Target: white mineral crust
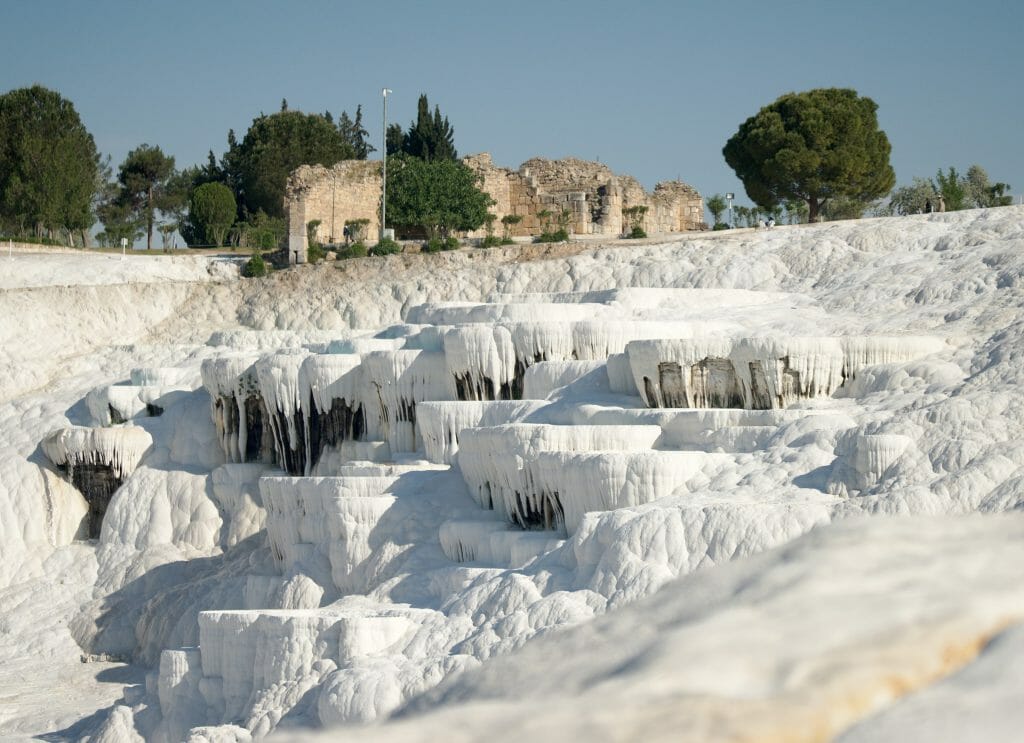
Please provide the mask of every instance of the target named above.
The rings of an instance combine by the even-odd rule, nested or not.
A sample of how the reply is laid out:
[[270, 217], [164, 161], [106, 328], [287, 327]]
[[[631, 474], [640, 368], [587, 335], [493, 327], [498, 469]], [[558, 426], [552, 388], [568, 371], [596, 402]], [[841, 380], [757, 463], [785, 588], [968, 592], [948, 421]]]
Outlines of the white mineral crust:
[[[273, 734], [307, 741], [317, 727], [344, 724], [352, 740], [841, 740], [1015, 740], [1020, 728], [1024, 532], [1024, 206], [672, 237], [656, 241], [556, 247], [542, 260], [523, 260], [519, 247], [378, 258], [242, 281], [205, 259], [25, 252], [9, 262], [0, 290], [0, 738], [246, 742]], [[120, 483], [100, 514], [64, 477]], [[85, 518], [102, 518], [98, 539], [86, 539]]]

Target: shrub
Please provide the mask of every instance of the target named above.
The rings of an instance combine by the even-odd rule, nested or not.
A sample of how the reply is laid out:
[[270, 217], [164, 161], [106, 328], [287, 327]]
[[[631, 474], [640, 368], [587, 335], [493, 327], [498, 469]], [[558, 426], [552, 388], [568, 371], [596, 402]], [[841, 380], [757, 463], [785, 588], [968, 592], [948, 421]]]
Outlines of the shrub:
[[311, 246], [315, 245], [319, 246], [321, 244], [317, 238], [318, 227], [322, 224], [322, 220], [312, 220], [307, 223], [307, 244]]
[[[505, 244], [505, 240], [493, 235], [489, 235], [482, 240], [478, 247], [483, 248], [490, 248]], [[513, 242], [509, 237], [508, 239], [509, 244]]]
[[369, 254], [373, 256], [380, 256], [389, 255], [401, 252], [401, 245], [394, 240], [389, 238], [384, 238], [369, 250]]
[[566, 229], [560, 229], [553, 232], [545, 232], [535, 238], [534, 242], [539, 243], [553, 243], [568, 242], [569, 235]]
[[443, 250], [455, 250], [460, 247], [460, 243], [458, 239], [454, 236], [450, 236], [444, 240]]
[[326, 253], [322, 246], [319, 243], [315, 242], [309, 244], [307, 248], [307, 261], [310, 263], [317, 263], [323, 261], [325, 258]]
[[717, 222], [712, 228], [713, 231], [717, 231], [726, 230], [730, 229], [730, 225], [726, 223]]
[[434, 253], [439, 252], [445, 249], [445, 244], [440, 238], [432, 238], [423, 244], [423, 251], [429, 253]]
[[254, 253], [250, 259], [243, 265], [242, 272], [243, 277], [256, 278], [267, 276], [268, 271], [266, 263], [260, 253]]
[[350, 245], [338, 247], [336, 254], [338, 259], [348, 259], [366, 257], [368, 254], [368, 250], [365, 244], [361, 242], [355, 242]]
[[515, 240], [510, 237], [503, 237], [501, 240], [500, 244], [503, 245], [511, 245], [515, 244]]
[[496, 214], [489, 212], [484, 216], [484, 222], [487, 238], [494, 236], [494, 227], [497, 216]]
[[626, 234], [626, 238], [635, 239], [642, 238], [647, 236], [642, 227], [645, 215], [650, 208], [641, 204], [622, 208], [623, 217], [629, 221], [631, 227], [630, 232]]
[[513, 215], [509, 214], [502, 217], [500, 221], [502, 222], [504, 232], [503, 237], [502, 244], [512, 244], [511, 233], [513, 227], [521, 222], [523, 218], [521, 215]]

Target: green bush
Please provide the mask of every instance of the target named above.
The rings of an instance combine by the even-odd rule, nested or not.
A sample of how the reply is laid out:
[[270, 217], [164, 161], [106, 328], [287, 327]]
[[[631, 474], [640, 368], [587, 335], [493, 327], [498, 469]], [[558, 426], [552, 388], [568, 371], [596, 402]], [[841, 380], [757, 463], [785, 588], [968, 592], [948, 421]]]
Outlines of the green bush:
[[445, 249], [445, 244], [440, 238], [432, 238], [425, 243], [424, 243], [422, 248], [423, 252], [432, 253], [440, 252]]
[[568, 242], [569, 238], [569, 235], [566, 229], [563, 228], [553, 232], [545, 232], [535, 238], [534, 242], [539, 243], [553, 243]]
[[260, 253], [254, 253], [250, 259], [243, 265], [242, 272], [243, 277], [256, 278], [267, 276], [268, 271], [266, 263]]
[[637, 239], [646, 238], [647, 234], [642, 227], [634, 226], [628, 235], [628, 239]]
[[[504, 244], [504, 240], [503, 239], [493, 235], [489, 235], [482, 240], [478, 246], [481, 248], [489, 248], [498, 246]], [[509, 237], [508, 242], [511, 243], [512, 241]]]
[[402, 252], [402, 248], [400, 244], [389, 238], [384, 238], [369, 250], [369, 254], [372, 256], [378, 256], [389, 255]]
[[726, 230], [730, 229], [730, 224], [718, 222], [712, 227], [712, 231], [717, 231]]
[[515, 244], [515, 240], [510, 237], [503, 237], [501, 240], [500, 244], [503, 245], [513, 245]]
[[309, 244], [307, 248], [307, 261], [310, 263], [317, 263], [322, 261], [325, 259], [326, 253], [322, 246], [318, 243], [314, 242]]
[[336, 253], [338, 260], [366, 257], [368, 254], [368, 250], [365, 244], [361, 242], [356, 242], [346, 246], [338, 246]]
[[443, 250], [455, 250], [459, 248], [460, 244], [459, 240], [455, 236], [450, 236], [444, 240]]

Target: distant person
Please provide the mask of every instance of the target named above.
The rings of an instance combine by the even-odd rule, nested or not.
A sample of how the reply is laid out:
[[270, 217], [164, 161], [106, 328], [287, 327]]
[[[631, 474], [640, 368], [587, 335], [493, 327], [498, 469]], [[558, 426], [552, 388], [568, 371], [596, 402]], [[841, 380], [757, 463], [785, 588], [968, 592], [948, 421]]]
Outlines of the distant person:
[[938, 211], [943, 214], [946, 210], [946, 208], [943, 194], [938, 194]]
[[343, 229], [343, 235], [346, 245], [350, 244], [351, 238], [351, 228], [346, 224]]
[[768, 219], [767, 226], [768, 229], [772, 229], [775, 225], [775, 221], [773, 217]]
[[930, 214], [933, 210], [932, 203], [930, 199], [926, 199], [925, 206], [925, 213]]
[[758, 229], [762, 230], [767, 229], [767, 225], [763, 219], [758, 221]]

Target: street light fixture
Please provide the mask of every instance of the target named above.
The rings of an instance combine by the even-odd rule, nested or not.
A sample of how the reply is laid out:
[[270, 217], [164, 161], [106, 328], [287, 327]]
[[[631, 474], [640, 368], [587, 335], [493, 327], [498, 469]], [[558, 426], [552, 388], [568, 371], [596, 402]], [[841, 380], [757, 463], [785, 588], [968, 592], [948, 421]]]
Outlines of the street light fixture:
[[382, 203], [380, 233], [380, 239], [383, 240], [387, 236], [386, 227], [386, 205], [387, 175], [387, 96], [394, 91], [387, 88], [382, 88], [383, 106], [382, 151], [383, 170], [382, 168]]

